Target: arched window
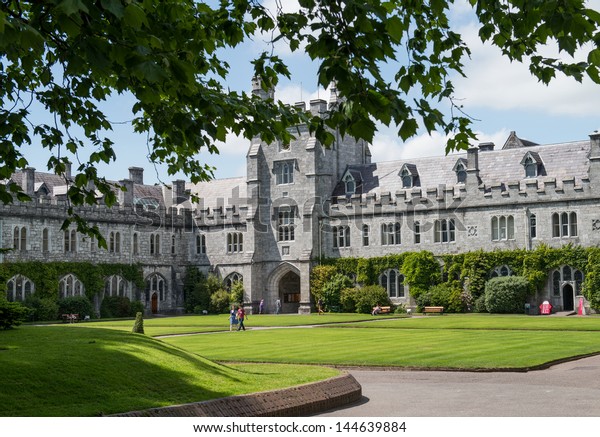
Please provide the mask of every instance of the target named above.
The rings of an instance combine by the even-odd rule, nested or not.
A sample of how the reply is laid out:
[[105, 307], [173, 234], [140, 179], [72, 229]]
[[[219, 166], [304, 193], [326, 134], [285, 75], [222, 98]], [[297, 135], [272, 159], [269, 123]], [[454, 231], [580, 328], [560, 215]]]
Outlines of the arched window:
[[407, 168], [403, 169], [401, 173], [402, 187], [406, 189], [407, 188], [412, 188], [413, 186], [413, 176]]
[[106, 297], [110, 296], [131, 297], [129, 291], [130, 289], [128, 281], [127, 281], [119, 275], [113, 275], [105, 279], [105, 285], [104, 296]]
[[501, 277], [512, 276], [512, 272], [510, 268], [506, 265], [496, 267], [490, 274], [491, 279], [492, 278], [497, 277]]
[[457, 183], [465, 183], [467, 178], [467, 176], [466, 167], [462, 161], [459, 161], [455, 166], [455, 170], [457, 178]]
[[362, 227], [363, 246], [369, 246], [370, 240], [369, 242], [370, 236], [370, 229], [369, 225], [365, 224]]
[[48, 228], [44, 228], [42, 232], [42, 251], [44, 252], [48, 252], [50, 247], [49, 240], [49, 232]]
[[525, 171], [526, 178], [534, 178], [538, 176], [538, 165], [533, 159], [530, 155], [525, 159], [524, 163]]
[[578, 235], [577, 222], [577, 214], [574, 212], [564, 212], [560, 213], [552, 213], [552, 237], [575, 237]]
[[77, 251], [77, 235], [75, 230], [65, 230], [64, 233], [64, 250], [66, 253], [70, 252], [74, 252], [73, 253]]
[[119, 232], [110, 232], [109, 237], [109, 252], [112, 253], [120, 253], [120, 241], [121, 237]]
[[381, 245], [401, 245], [401, 225], [398, 221], [394, 223], [385, 223], [381, 225]]
[[295, 237], [295, 219], [293, 210], [280, 210], [278, 213], [278, 241], [294, 241]]
[[75, 275], [71, 274], [67, 274], [59, 280], [59, 294], [60, 298], [65, 298], [75, 296], [84, 296], [84, 288], [83, 284]]
[[196, 235], [196, 254], [206, 254], [206, 235], [204, 234], [200, 234]]
[[532, 239], [537, 238], [537, 226], [536, 215], [532, 214], [529, 217], [530, 239], [531, 237]]
[[350, 230], [349, 226], [332, 226], [333, 248], [350, 247]]
[[239, 253], [243, 252], [243, 234], [240, 232], [227, 233], [227, 253]]
[[507, 216], [493, 216], [491, 221], [492, 241], [509, 240], [514, 240], [514, 218], [511, 214]]
[[345, 191], [346, 195], [350, 195], [355, 193], [356, 189], [356, 183], [353, 177], [349, 172], [344, 178], [343, 181], [345, 185]]
[[167, 289], [166, 286], [166, 282], [163, 276], [157, 273], [155, 273], [146, 278], [146, 301], [150, 301], [154, 293], [158, 293], [158, 300], [163, 301], [166, 299], [166, 293]]
[[570, 283], [572, 286], [574, 281], [574, 288], [577, 294], [581, 294], [582, 290], [582, 286], [584, 279], [583, 273], [579, 270], [571, 267], [571, 266], [566, 265], [556, 270], [552, 274], [552, 289], [553, 295], [557, 297], [561, 295], [561, 290], [564, 283]]
[[434, 243], [441, 243], [454, 242], [456, 238], [455, 231], [455, 224], [454, 219], [440, 219], [434, 221]]
[[379, 280], [380, 285], [385, 288], [390, 298], [401, 298], [405, 297], [404, 277], [398, 270], [392, 269], [388, 269], [381, 274]]
[[27, 227], [18, 227], [18, 226], [14, 228], [13, 239], [13, 248], [19, 251], [23, 251], [27, 250]]
[[22, 275], [16, 275], [7, 281], [7, 286], [6, 297], [9, 302], [19, 302], [24, 301], [27, 297], [32, 295], [34, 291], [34, 285], [32, 281], [28, 278]]
[[171, 237], [171, 254], [176, 254], [176, 237], [177, 236], [173, 235]]
[[150, 237], [150, 254], [152, 255], [156, 255], [160, 254], [160, 235], [158, 234], [151, 234]]
[[294, 180], [294, 161], [287, 161], [285, 162], [281, 162], [277, 164], [278, 166], [276, 169], [276, 185], [288, 184], [292, 184]]
[[134, 233], [133, 236], [132, 249], [133, 255], [138, 255], [139, 253], [139, 238], [138, 233]]
[[230, 290], [234, 283], [238, 282], [243, 283], [243, 277], [240, 273], [234, 272], [227, 276], [224, 282], [225, 286], [227, 290]]

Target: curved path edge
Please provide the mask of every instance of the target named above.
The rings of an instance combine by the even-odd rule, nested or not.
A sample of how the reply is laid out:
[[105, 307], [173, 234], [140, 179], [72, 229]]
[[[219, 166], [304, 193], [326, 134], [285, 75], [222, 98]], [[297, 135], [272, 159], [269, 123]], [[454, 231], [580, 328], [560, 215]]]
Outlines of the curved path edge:
[[259, 417], [264, 416], [295, 417], [311, 415], [357, 402], [362, 399], [362, 387], [352, 375], [346, 373], [341, 375], [325, 380], [282, 389], [222, 398], [200, 402], [115, 414], [109, 417]]

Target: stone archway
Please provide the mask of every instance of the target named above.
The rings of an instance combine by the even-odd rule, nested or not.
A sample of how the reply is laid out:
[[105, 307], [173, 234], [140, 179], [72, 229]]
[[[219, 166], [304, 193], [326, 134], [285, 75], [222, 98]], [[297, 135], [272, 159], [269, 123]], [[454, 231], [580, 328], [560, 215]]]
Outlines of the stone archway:
[[300, 270], [294, 266], [288, 263], [282, 263], [271, 274], [268, 283], [268, 300], [267, 305], [274, 308], [276, 300], [279, 299], [282, 305], [281, 310], [282, 313], [298, 313], [301, 301], [301, 285]]

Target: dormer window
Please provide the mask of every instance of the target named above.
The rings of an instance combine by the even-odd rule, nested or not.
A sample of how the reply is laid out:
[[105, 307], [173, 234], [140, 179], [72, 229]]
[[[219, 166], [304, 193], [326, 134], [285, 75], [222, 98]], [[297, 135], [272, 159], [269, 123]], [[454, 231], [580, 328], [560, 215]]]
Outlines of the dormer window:
[[402, 188], [406, 189], [414, 187], [419, 185], [419, 178], [417, 170], [416, 165], [412, 164], [404, 164], [400, 171], [399, 175], [401, 179], [402, 183]]
[[541, 159], [538, 153], [534, 152], [527, 152], [521, 161], [521, 165], [523, 165], [525, 170], [525, 178], [535, 178], [542, 175], [543, 168], [543, 164]]
[[346, 195], [351, 195], [355, 193], [356, 189], [356, 183], [353, 177], [350, 173], [347, 173], [343, 180], [345, 187], [345, 191]]

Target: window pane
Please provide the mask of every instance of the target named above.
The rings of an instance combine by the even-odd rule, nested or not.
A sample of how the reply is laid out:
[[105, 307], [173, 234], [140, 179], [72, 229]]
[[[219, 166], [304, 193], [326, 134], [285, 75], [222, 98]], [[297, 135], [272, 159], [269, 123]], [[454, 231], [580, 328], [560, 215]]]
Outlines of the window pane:
[[510, 240], [514, 239], [514, 220], [513, 216], [508, 216], [507, 221], [507, 238]]
[[499, 231], [498, 218], [496, 217], [492, 217], [491, 228], [492, 226], [492, 239], [493, 241], [497, 241], [499, 238]]
[[572, 237], [577, 236], [577, 216], [575, 212], [572, 212], [570, 215], [570, 236]]
[[552, 235], [554, 237], [560, 237], [560, 226], [559, 217], [558, 213], [554, 213], [552, 216], [552, 230], [553, 228]]

